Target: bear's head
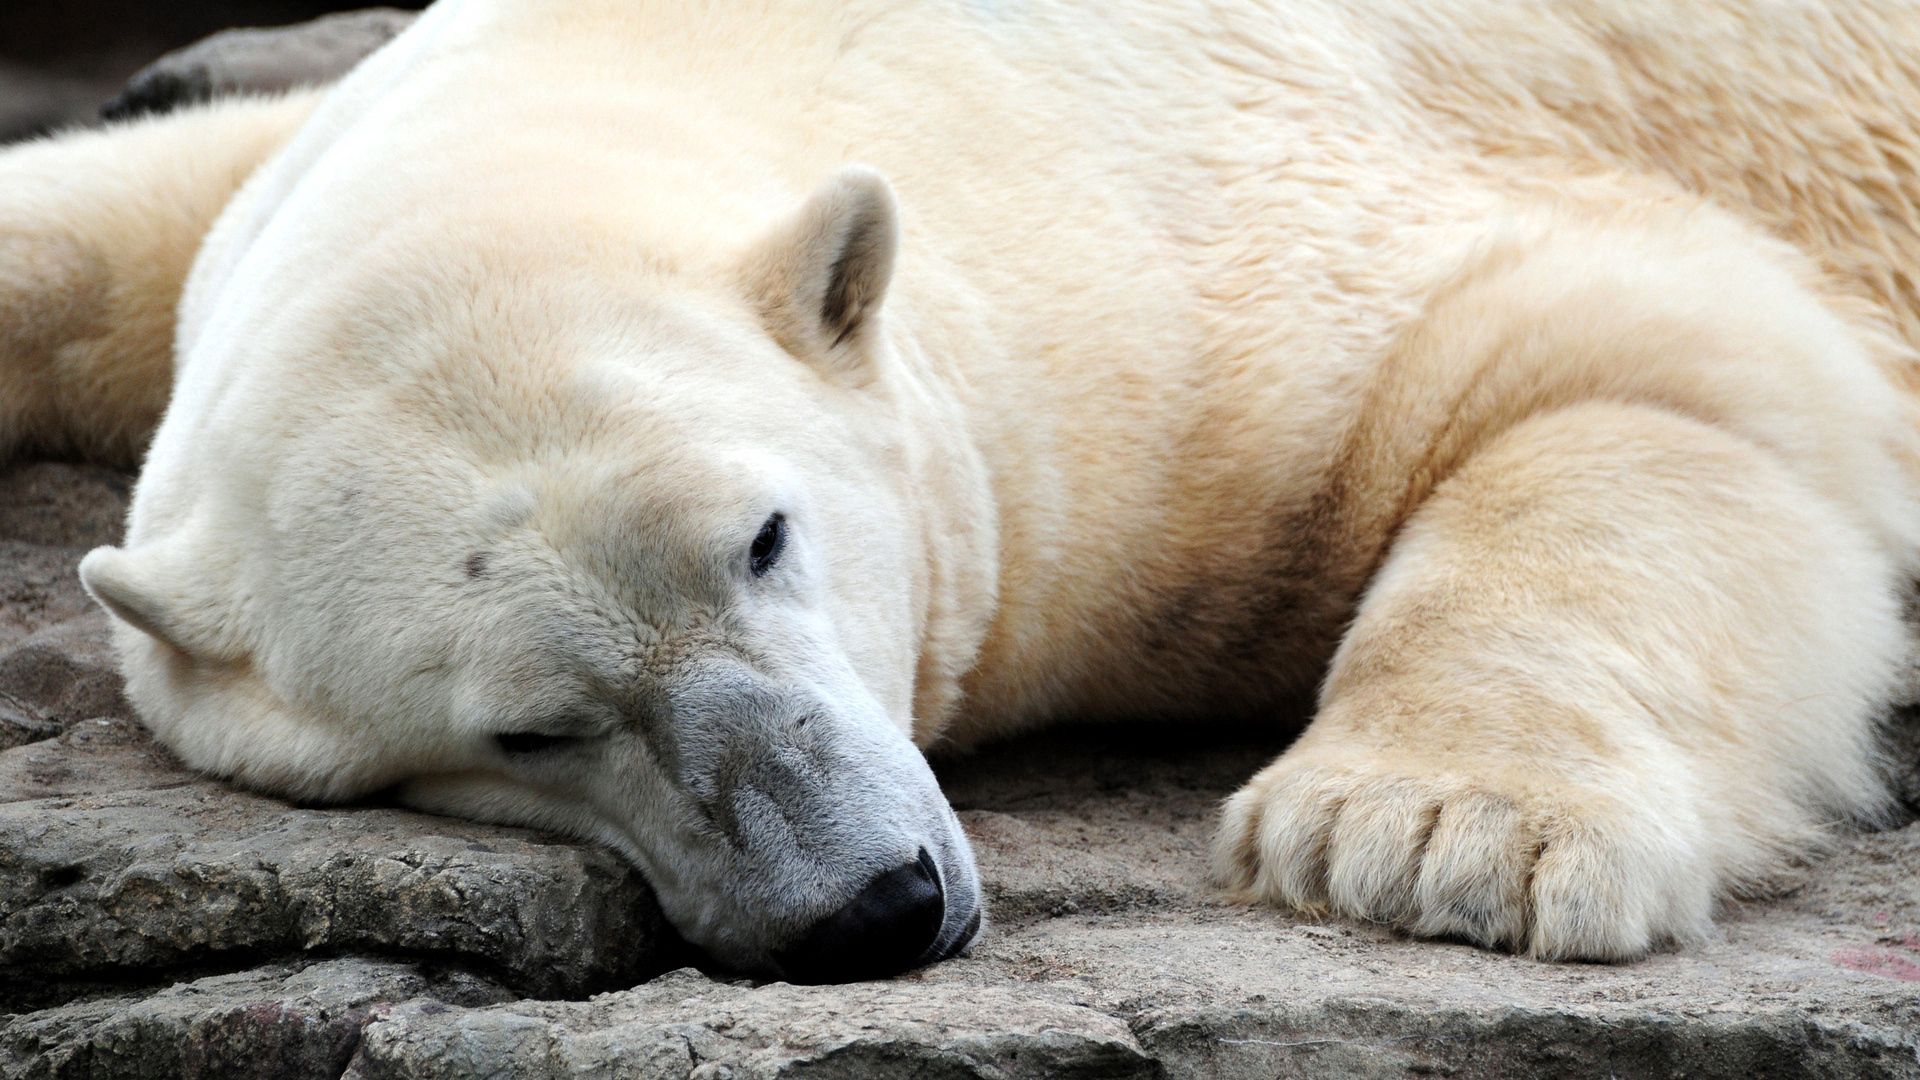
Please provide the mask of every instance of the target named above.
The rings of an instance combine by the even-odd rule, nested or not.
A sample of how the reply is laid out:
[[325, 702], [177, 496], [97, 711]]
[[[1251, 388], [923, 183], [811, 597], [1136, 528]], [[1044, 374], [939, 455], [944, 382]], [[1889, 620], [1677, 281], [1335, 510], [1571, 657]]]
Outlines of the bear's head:
[[606, 222], [527, 221], [463, 229], [457, 210], [415, 227], [397, 225], [358, 251], [239, 274], [194, 342], [137, 492], [125, 547], [94, 550], [80, 567], [87, 588], [115, 616], [130, 696], [151, 728], [190, 765], [278, 794], [336, 801], [383, 790], [428, 811], [555, 829], [610, 844], [642, 868], [678, 931], [723, 962], [804, 981], [888, 974], [963, 950], [981, 928], [981, 892], [967, 842], [916, 744], [954, 701], [961, 658], [978, 646], [991, 601], [992, 504], [949, 410], [953, 391], [880, 318], [899, 243], [894, 198], [876, 173], [843, 170], [795, 214], [737, 244], [648, 256], [616, 251]]

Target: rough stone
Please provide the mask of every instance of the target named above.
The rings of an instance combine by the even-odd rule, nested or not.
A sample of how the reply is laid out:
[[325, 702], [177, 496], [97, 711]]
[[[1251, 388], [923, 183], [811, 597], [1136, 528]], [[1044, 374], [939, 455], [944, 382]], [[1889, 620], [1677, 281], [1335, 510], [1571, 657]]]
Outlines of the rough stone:
[[690, 970], [667, 975], [644, 987], [583, 1002], [522, 1002], [481, 1010], [401, 1006], [370, 1026], [347, 1077], [453, 1078], [470, 1075], [480, 1062], [520, 1078], [596, 1075], [856, 1078], [872, 1076], [1089, 1078], [1151, 1077], [1158, 1070], [1123, 1021], [1087, 1006], [1062, 1003], [1018, 986], [932, 985], [914, 980], [854, 985], [827, 990], [778, 984], [757, 988], [719, 983]]
[[[20, 994], [147, 970], [162, 972], [248, 958], [305, 952], [427, 955], [480, 966], [530, 993], [561, 996], [630, 982], [658, 970], [668, 941], [650, 894], [634, 872], [611, 853], [542, 836], [385, 809], [303, 809], [202, 781], [164, 780], [160, 773], [135, 790], [17, 799], [0, 807], [0, 968], [29, 975], [13, 987]], [[65, 740], [14, 750], [13, 755], [58, 756], [74, 743]]]
[[415, 1001], [481, 1005], [510, 998], [509, 992], [465, 972], [343, 958], [303, 965], [274, 965], [177, 984], [147, 995], [113, 995], [0, 1020], [0, 1074], [25, 1080], [99, 1076], [163, 1079], [213, 1076], [334, 1077], [344, 1071], [368, 1022]]
[[336, 79], [410, 23], [415, 13], [389, 8], [372, 8], [329, 15], [289, 27], [230, 29], [163, 56], [134, 75], [121, 93], [105, 106], [102, 113], [109, 118], [130, 117], [239, 92], [264, 93], [327, 83]]

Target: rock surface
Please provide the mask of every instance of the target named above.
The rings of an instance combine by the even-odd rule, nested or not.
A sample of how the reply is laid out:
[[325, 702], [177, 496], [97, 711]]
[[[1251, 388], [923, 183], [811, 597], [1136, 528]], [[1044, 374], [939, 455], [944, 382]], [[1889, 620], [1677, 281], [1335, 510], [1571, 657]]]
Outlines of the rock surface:
[[70, 569], [87, 548], [115, 536], [129, 482], [110, 470], [39, 463], [0, 471], [0, 1012], [0, 1077], [316, 1076], [1015, 1077], [1541, 1076], [1610, 1075], [1920, 1077], [1920, 825], [1847, 838], [1785, 896], [1728, 911], [1714, 940], [1630, 966], [1559, 966], [1220, 903], [1203, 880], [1204, 848], [1215, 804], [1278, 748], [1277, 741], [1221, 736], [1175, 753], [1162, 730], [1057, 735], [942, 764], [943, 780], [975, 844], [989, 891], [991, 931], [974, 955], [893, 981], [840, 987], [759, 985], [691, 969], [638, 877], [608, 852], [547, 836], [380, 808], [302, 808], [186, 774], [132, 721], [111, 666], [104, 618], [90, 609]]
[[403, 29], [416, 14], [391, 8], [371, 8], [329, 15], [293, 26], [228, 29], [187, 47], [168, 53], [136, 73], [121, 93], [103, 108], [104, 115], [115, 120], [235, 93], [266, 93], [332, 82]]
[[350, 958], [291, 965], [278, 964], [176, 984], [156, 991], [104, 995], [11, 1019], [0, 1042], [0, 1074], [30, 1078], [74, 1076], [154, 1078], [339, 1076], [360, 1046], [362, 1030], [399, 1005], [489, 1004], [512, 996], [502, 989], [467, 973]]
[[[326, 13], [338, 5], [322, 0], [207, 0], [185, 5], [152, 4], [146, 0], [91, 0], [84, 4], [29, 2], [0, 5], [0, 144], [64, 128], [89, 125], [103, 118], [123, 118], [232, 93], [266, 93], [331, 81], [406, 26], [415, 13], [390, 7]], [[222, 25], [243, 27], [201, 37]]]

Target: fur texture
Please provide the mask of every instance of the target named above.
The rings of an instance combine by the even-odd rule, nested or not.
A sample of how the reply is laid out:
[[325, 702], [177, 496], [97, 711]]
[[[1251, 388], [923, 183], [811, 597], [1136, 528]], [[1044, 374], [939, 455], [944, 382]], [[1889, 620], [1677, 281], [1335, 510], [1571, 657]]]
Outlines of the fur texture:
[[[1625, 959], [1704, 930], [1716, 898], [1765, 879], [1837, 821], [1879, 809], [1872, 732], [1900, 684], [1909, 647], [1898, 613], [1920, 546], [1915, 413], [1917, 128], [1919, 20], [1906, 5], [1562, 3], [741, 3], [445, 1], [320, 100], [222, 106], [0, 156], [0, 252], [4, 324], [2, 436], [14, 443], [123, 453], [172, 392], [142, 477], [125, 550], [91, 555], [82, 575], [120, 617], [130, 690], [151, 726], [190, 763], [268, 789], [339, 798], [396, 783], [420, 805], [600, 836], [639, 860], [690, 937], [754, 965], [890, 860], [931, 847], [951, 888], [950, 943], [979, 895], [965, 846], [910, 744], [964, 746], [1061, 718], [1271, 716], [1319, 685], [1319, 712], [1298, 743], [1228, 803], [1215, 854], [1222, 881], [1241, 895], [1559, 958]], [[207, 234], [181, 303], [177, 378], [155, 360], [183, 265], [132, 253], [192, 250], [217, 204], [298, 124]], [[785, 576], [745, 583], [732, 560], [770, 510], [795, 529]], [[579, 740], [565, 766], [509, 761], [489, 739], [528, 726]], [[132, 344], [63, 328], [140, 327]], [[181, 183], [204, 213], [163, 213]]]

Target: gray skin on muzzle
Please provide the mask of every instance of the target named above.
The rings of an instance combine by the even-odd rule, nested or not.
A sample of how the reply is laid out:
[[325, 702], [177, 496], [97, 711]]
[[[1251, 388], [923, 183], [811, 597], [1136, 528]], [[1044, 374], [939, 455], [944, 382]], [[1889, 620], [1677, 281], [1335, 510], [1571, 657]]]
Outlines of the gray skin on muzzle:
[[669, 722], [650, 726], [650, 746], [698, 816], [687, 827], [705, 844], [720, 844], [749, 871], [737, 881], [736, 902], [749, 924], [773, 915], [779, 925], [768, 968], [794, 982], [835, 982], [889, 975], [954, 955], [969, 945], [982, 926], [979, 886], [968, 844], [922, 755], [881, 716], [859, 723], [808, 694], [781, 690], [740, 662], [703, 662], [667, 695]]

